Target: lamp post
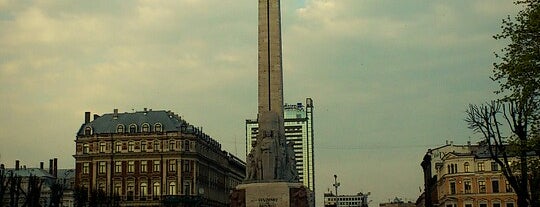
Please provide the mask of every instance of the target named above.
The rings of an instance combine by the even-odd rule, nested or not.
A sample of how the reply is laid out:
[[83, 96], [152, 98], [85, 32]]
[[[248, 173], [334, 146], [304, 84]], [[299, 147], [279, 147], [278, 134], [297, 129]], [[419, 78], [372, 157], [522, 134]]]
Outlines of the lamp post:
[[335, 193], [337, 197], [338, 195], [338, 188], [340, 185], [339, 181], [338, 183], [337, 180], [337, 175], [334, 175], [334, 177], [335, 181], [333, 185], [335, 188]]

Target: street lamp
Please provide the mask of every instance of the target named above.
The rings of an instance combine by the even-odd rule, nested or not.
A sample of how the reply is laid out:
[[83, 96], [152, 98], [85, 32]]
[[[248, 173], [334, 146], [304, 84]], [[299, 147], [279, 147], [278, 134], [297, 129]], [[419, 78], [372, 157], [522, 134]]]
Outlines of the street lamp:
[[337, 180], [337, 175], [334, 175], [335, 183], [333, 185], [335, 188], [335, 193], [337, 197], [338, 195], [338, 188], [340, 185], [339, 181], [338, 183]]

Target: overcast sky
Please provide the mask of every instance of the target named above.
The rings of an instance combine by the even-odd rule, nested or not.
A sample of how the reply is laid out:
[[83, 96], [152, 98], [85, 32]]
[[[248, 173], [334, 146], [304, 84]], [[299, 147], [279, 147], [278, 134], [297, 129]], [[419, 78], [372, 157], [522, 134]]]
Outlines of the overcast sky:
[[[12, 167], [15, 159], [30, 167], [57, 156], [61, 168], [74, 168], [75, 133], [84, 121], [84, 111], [100, 114], [111, 113], [115, 107], [121, 112], [139, 111], [145, 108], [172, 110], [219, 141], [226, 150], [245, 158], [245, 119], [257, 117], [257, 0], [207, 0], [145, 1], [0, 0], [0, 162]], [[304, 102], [307, 96], [314, 99], [316, 183], [318, 205], [322, 205], [322, 194], [331, 188], [334, 173], [341, 182], [340, 193], [371, 192], [372, 207], [397, 196], [415, 201], [423, 184], [420, 161], [427, 149], [445, 144], [445, 139], [460, 144], [479, 141], [479, 137], [470, 131], [463, 120], [468, 103], [481, 103], [495, 97], [492, 93], [498, 87], [490, 79], [494, 54], [504, 46], [505, 42], [493, 40], [492, 36], [500, 31], [501, 19], [520, 10], [509, 0], [398, 1], [393, 0], [282, 0], [284, 87], [285, 101], [289, 103]]]

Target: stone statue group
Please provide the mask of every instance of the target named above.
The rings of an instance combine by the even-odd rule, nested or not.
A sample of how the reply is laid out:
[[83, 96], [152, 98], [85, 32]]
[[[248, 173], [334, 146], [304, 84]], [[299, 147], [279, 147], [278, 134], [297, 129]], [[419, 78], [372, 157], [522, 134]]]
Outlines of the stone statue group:
[[279, 127], [279, 116], [274, 116], [271, 112], [260, 117], [259, 126], [259, 133], [256, 142], [253, 143], [251, 151], [247, 158], [247, 181], [251, 181], [255, 182], [260, 181], [275, 181], [298, 182], [299, 178], [296, 168], [296, 164], [295, 155], [292, 142], [287, 143], [284, 134], [283, 127]]

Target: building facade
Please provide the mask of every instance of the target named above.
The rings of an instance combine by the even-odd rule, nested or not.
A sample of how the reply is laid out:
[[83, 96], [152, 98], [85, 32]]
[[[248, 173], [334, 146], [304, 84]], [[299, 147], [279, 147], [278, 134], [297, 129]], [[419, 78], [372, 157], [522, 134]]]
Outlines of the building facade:
[[327, 207], [368, 207], [368, 198], [369, 192], [368, 194], [358, 193], [355, 195], [336, 195], [331, 192], [328, 192], [324, 194], [324, 206]]
[[56, 206], [73, 207], [73, 202], [72, 185], [74, 181], [74, 169], [57, 169], [57, 159], [50, 159], [50, 164], [48, 170], [44, 169], [44, 164], [42, 161], [39, 168], [27, 168], [25, 164], [21, 166], [19, 161], [17, 160], [14, 168], [9, 169], [0, 164], [0, 202], [5, 206]]
[[[305, 107], [301, 102], [294, 105], [284, 104], [284, 114], [285, 136], [287, 141], [293, 143], [296, 160], [296, 167], [300, 180], [311, 192], [315, 192], [314, 163], [313, 140], [314, 136], [313, 121], [313, 100], [307, 97]], [[253, 145], [255, 144], [258, 133], [258, 124], [257, 120], [248, 120], [246, 122], [246, 156], [250, 152]]]
[[171, 111], [157, 111], [147, 110], [129, 113], [119, 113], [116, 108], [113, 113], [105, 114], [101, 116], [94, 115], [94, 120], [90, 122], [90, 112], [85, 112], [85, 121], [77, 133], [76, 142], [76, 173], [75, 180], [76, 186], [86, 189], [90, 192], [94, 190], [100, 191], [111, 197], [119, 198], [120, 206], [187, 206], [191, 205], [212, 206], [228, 206], [229, 201], [228, 196], [230, 191], [245, 178], [245, 162], [223, 150], [218, 142]]
[[[432, 176], [426, 189], [431, 189], [430, 201], [424, 200], [426, 206], [455, 207], [513, 207], [517, 206], [517, 197], [512, 188], [502, 173], [500, 167], [495, 161], [490, 158], [488, 150], [486, 146], [478, 145], [461, 145], [455, 146], [450, 144], [429, 151], [424, 158], [423, 166], [425, 175], [431, 169]], [[431, 161], [428, 167], [426, 156], [431, 157]], [[426, 196], [428, 191], [426, 190]]]

